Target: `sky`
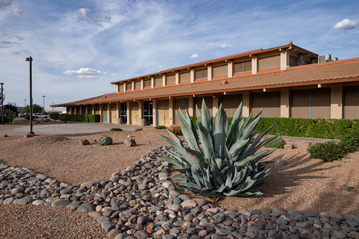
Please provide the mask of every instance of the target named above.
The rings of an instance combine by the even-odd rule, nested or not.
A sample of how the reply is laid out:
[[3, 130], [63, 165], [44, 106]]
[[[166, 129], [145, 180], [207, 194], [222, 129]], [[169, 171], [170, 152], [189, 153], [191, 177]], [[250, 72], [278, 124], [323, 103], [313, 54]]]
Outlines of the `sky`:
[[287, 44], [291, 41], [298, 46], [318, 54], [330, 54], [341, 59], [359, 57], [359, 0], [295, 0], [264, 0], [260, 1], [254, 0], [171, 0], [86, 0], [0, 0], [0, 82], [4, 83], [5, 103], [16, 103], [19, 107], [29, 103], [29, 62], [24, 61], [27, 57], [32, 56], [33, 101], [42, 106], [45, 98], [45, 109], [51, 109], [50, 105], [69, 102], [96, 96], [117, 91], [111, 82], [157, 72], [171, 68], [260, 48], [264, 49]]

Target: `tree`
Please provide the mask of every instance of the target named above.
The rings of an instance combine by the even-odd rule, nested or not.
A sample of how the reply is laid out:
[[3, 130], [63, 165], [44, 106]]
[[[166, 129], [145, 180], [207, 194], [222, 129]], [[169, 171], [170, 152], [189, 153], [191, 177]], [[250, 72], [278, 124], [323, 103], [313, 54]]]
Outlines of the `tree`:
[[[40, 106], [36, 104], [33, 104], [33, 113], [41, 113], [43, 110], [44, 109]], [[30, 113], [30, 106], [28, 105], [20, 112], [23, 113]]]
[[9, 103], [5, 105], [4, 106], [4, 110], [8, 110], [14, 112], [16, 116], [18, 113], [18, 109], [16, 103]]
[[53, 112], [51, 113], [50, 114], [50, 118], [56, 120], [60, 119], [59, 118], [59, 115], [61, 115], [57, 112]]

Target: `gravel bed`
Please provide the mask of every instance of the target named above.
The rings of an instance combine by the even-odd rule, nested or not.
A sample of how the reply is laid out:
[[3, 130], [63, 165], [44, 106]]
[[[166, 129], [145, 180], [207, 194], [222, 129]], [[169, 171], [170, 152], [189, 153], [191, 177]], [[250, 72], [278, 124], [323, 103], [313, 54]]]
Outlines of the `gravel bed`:
[[359, 216], [351, 214], [342, 215], [332, 212], [318, 212], [310, 211], [302, 212], [295, 210], [284, 210], [278, 207], [247, 210], [224, 209], [213, 204], [202, 198], [193, 198], [178, 191], [169, 179], [170, 170], [167, 162], [161, 161], [158, 156], [165, 154], [165, 147], [161, 146], [151, 151], [125, 170], [114, 174], [107, 180], [97, 181], [89, 181], [79, 184], [64, 183], [31, 169], [18, 167], [0, 163], [0, 203], [19, 205], [35, 205], [41, 207], [48, 207], [86, 214], [101, 226], [109, 238], [212, 238], [339, 238], [359, 238]]

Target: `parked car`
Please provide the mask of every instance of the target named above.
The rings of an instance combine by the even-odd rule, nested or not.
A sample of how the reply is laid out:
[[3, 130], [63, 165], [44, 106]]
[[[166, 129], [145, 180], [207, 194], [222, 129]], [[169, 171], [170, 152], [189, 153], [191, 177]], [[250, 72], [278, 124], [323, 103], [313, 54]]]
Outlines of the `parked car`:
[[49, 119], [49, 116], [42, 113], [33, 113], [34, 118], [47, 119]]

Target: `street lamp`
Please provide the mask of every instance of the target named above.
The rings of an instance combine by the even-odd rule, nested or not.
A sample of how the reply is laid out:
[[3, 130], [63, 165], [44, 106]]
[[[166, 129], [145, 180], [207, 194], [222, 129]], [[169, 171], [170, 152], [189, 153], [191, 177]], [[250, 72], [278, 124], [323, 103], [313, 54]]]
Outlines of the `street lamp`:
[[29, 73], [30, 89], [30, 130], [29, 134], [31, 135], [35, 135], [33, 131], [33, 119], [32, 121], [33, 115], [33, 107], [32, 90], [32, 62], [33, 60], [31, 56], [29, 57], [27, 57], [26, 60], [27, 61], [29, 62]]
[[45, 97], [47, 96], [43, 95], [42, 94], [43, 100], [43, 110], [45, 113]]

